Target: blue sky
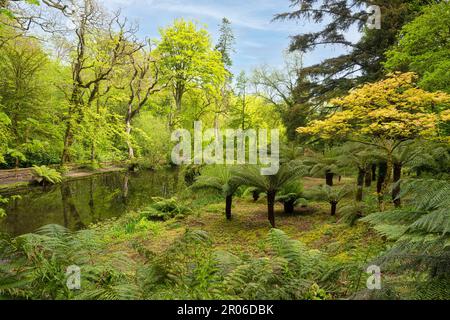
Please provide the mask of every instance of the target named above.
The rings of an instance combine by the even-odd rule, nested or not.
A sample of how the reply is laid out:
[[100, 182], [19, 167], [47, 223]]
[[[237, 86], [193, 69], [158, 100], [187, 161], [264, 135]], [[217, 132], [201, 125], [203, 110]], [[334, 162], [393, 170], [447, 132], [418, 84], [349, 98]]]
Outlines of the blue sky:
[[[318, 26], [307, 22], [280, 21], [272, 22], [274, 14], [290, 11], [289, 0], [102, 0], [103, 5], [110, 10], [121, 9], [123, 14], [131, 21], [137, 21], [140, 26], [140, 37], [158, 38], [158, 29], [169, 25], [177, 18], [195, 20], [202, 24], [206, 25], [214, 40], [218, 37], [218, 27], [223, 17], [227, 17], [232, 23], [236, 39], [236, 52], [233, 56], [234, 63], [233, 70], [235, 74], [243, 70], [248, 72], [258, 65], [268, 64], [274, 67], [281, 67], [283, 63], [283, 52], [289, 45], [291, 35], [317, 30]], [[342, 48], [323, 47], [305, 56], [305, 64], [317, 63], [326, 58], [344, 52]], [[355, 41], [358, 37], [357, 31], [353, 30], [347, 36]]]

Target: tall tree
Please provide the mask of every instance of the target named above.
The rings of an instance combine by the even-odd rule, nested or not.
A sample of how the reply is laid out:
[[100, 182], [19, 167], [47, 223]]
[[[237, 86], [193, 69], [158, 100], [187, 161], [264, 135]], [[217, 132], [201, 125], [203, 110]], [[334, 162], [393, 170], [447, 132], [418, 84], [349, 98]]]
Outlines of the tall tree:
[[305, 103], [298, 103], [301, 99], [297, 95], [299, 92], [297, 86], [299, 74], [303, 68], [303, 55], [296, 53], [286, 53], [285, 58], [285, 64], [283, 69], [270, 68], [266, 65], [256, 68], [253, 73], [251, 81], [255, 87], [257, 95], [260, 96], [273, 105], [280, 114], [287, 130], [287, 135], [290, 140], [295, 140], [299, 137], [296, 133], [297, 128], [306, 124], [312, 111], [309, 105]]
[[26, 142], [30, 138], [27, 133], [29, 132], [26, 128], [26, 120], [35, 117], [49, 110], [42, 110], [42, 102], [41, 97], [44, 96], [42, 85], [42, 73], [48, 60], [39, 43], [34, 39], [27, 37], [20, 37], [8, 42], [0, 51], [1, 55], [0, 62], [0, 70], [2, 77], [0, 80], [0, 91], [2, 107], [0, 107], [7, 114], [11, 121], [14, 142], [19, 145]]
[[173, 25], [165, 29], [160, 29], [161, 40], [158, 46], [157, 51], [161, 58], [161, 69], [162, 73], [166, 78], [172, 91], [175, 102], [177, 112], [182, 112], [183, 95], [192, 88], [198, 87], [206, 84], [220, 86], [225, 80], [226, 71], [221, 59], [221, 55], [218, 51], [213, 49], [210, 37], [207, 31], [198, 27], [194, 22], [181, 20], [176, 20]]
[[[67, 17], [73, 26], [72, 30], [74, 37], [74, 53], [71, 58], [72, 74], [72, 85], [67, 95], [69, 107], [66, 122], [66, 130], [64, 138], [64, 147], [60, 163], [65, 164], [71, 160], [71, 148], [74, 142], [74, 133], [77, 126], [83, 121], [84, 109], [94, 101], [98, 95], [101, 83], [109, 79], [113, 76], [115, 68], [129, 56], [141, 48], [135, 39], [136, 28], [127, 26], [126, 22], [121, 21], [118, 13], [114, 14], [112, 18], [108, 18], [95, 0], [78, 0], [78, 9], [69, 12], [63, 11], [63, 15]], [[105, 44], [101, 39], [97, 44], [98, 37], [102, 37], [107, 40]]]
[[236, 91], [238, 102], [234, 113], [237, 114], [236, 121], [242, 130], [246, 130], [248, 126], [247, 127], [248, 121], [247, 113], [248, 101], [248, 90], [249, 80], [244, 70], [239, 75], [236, 80]]
[[131, 71], [131, 76], [128, 81], [129, 95], [127, 103], [127, 110], [125, 120], [126, 124], [126, 128], [128, 151], [128, 155], [129, 159], [133, 159], [135, 156], [133, 145], [131, 140], [132, 124], [133, 119], [140, 113], [142, 109], [147, 103], [151, 95], [162, 90], [164, 87], [159, 84], [160, 80], [160, 73], [156, 58], [152, 52], [151, 44], [149, 44], [147, 49], [144, 47], [140, 50], [129, 56]]
[[231, 55], [236, 51], [234, 47], [236, 42], [234, 34], [231, 26], [231, 22], [227, 18], [223, 18], [222, 22], [219, 28], [220, 35], [216, 46], [216, 50], [220, 52], [222, 56], [222, 61], [224, 65], [228, 72], [226, 79], [221, 88], [221, 95], [219, 100], [217, 100], [216, 105], [214, 124], [217, 133], [218, 135], [219, 129], [219, 121], [221, 115], [225, 113], [229, 109], [232, 92], [231, 84], [233, 75], [230, 70], [233, 64]]
[[233, 31], [231, 27], [231, 22], [227, 18], [223, 18], [219, 30], [220, 35], [216, 46], [216, 50], [220, 52], [222, 56], [223, 65], [224, 64], [229, 70], [233, 64], [231, 54], [236, 51], [234, 47], [235, 43], [235, 37]]
[[[310, 52], [322, 46], [331, 46], [348, 49], [346, 53], [325, 60], [320, 63], [304, 68], [299, 77], [300, 81], [298, 87], [300, 91], [306, 93], [304, 97], [300, 95], [302, 102], [309, 101], [319, 106], [330, 99], [343, 94], [356, 85], [381, 79], [383, 75], [383, 68], [382, 64], [385, 60], [385, 51], [396, 43], [398, 32], [404, 24], [412, 20], [420, 11], [421, 6], [430, 3], [441, 2], [430, 0], [375, 0], [371, 1], [353, 0], [328, 0], [324, 1], [314, 0], [290, 0], [292, 8], [297, 8], [293, 11], [276, 15], [275, 19], [282, 20], [286, 19], [311, 21], [324, 27], [316, 31], [293, 36], [290, 49], [292, 51]], [[367, 23], [371, 18], [372, 12], [366, 6], [375, 5], [381, 9], [382, 24], [380, 29], [367, 29]], [[346, 34], [351, 27], [356, 27], [362, 34], [362, 38], [356, 42], [351, 41]]]

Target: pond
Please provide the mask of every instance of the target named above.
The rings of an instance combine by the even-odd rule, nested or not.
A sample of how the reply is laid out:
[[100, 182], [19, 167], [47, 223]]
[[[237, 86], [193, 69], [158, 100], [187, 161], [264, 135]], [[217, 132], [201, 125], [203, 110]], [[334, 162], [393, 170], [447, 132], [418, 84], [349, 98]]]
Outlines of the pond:
[[10, 202], [6, 207], [7, 216], [0, 220], [0, 231], [16, 236], [32, 232], [45, 225], [52, 224], [58, 224], [73, 230], [81, 230], [93, 223], [120, 216], [127, 212], [140, 209], [150, 203], [152, 197], [170, 197], [175, 193], [181, 180], [177, 171], [167, 170], [163, 171], [141, 171], [136, 173], [122, 172], [115, 172], [102, 174], [65, 182], [49, 188], [31, 187], [27, 189], [6, 194], [3, 196], [20, 195], [21, 198]]

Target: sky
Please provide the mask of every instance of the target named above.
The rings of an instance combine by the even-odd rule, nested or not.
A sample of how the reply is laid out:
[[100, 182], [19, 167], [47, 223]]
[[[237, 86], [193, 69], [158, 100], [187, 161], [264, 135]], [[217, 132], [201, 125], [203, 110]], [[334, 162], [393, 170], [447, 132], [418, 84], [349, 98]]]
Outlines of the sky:
[[[121, 9], [122, 14], [131, 21], [139, 23], [140, 29], [139, 33], [140, 37], [158, 38], [159, 28], [171, 25], [175, 19], [180, 18], [197, 21], [201, 25], [205, 25], [212, 36], [214, 43], [218, 38], [219, 25], [224, 16], [231, 21], [236, 40], [235, 51], [233, 55], [234, 64], [232, 70], [236, 74], [242, 70], [249, 72], [257, 66], [265, 64], [278, 68], [283, 67], [284, 53], [290, 42], [290, 36], [298, 34], [317, 30], [319, 26], [308, 22], [280, 21], [272, 21], [274, 14], [292, 11], [289, 0], [102, 0], [103, 5], [110, 10]], [[322, 47], [308, 54], [304, 58], [305, 65], [317, 63], [328, 57], [344, 52], [342, 48]], [[359, 36], [355, 29], [348, 33], [348, 39], [357, 40]]]

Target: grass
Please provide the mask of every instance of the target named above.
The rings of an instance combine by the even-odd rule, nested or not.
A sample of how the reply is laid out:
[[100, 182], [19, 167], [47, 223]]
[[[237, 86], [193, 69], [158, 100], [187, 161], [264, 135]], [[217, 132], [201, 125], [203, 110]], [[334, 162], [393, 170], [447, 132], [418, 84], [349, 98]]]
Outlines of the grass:
[[[255, 203], [249, 198], [236, 198], [233, 207], [233, 217], [231, 221], [226, 220], [224, 214], [224, 205], [222, 197], [208, 196], [200, 198], [190, 198], [189, 207], [193, 209], [193, 213], [181, 220], [175, 218], [165, 222], [144, 222], [139, 219], [139, 213], [131, 213], [119, 219], [102, 223], [91, 227], [103, 234], [104, 241], [110, 244], [108, 249], [129, 252], [132, 257], [139, 259], [136, 248], [144, 249], [156, 254], [161, 253], [188, 230], [204, 230], [210, 235], [215, 249], [227, 251], [239, 256], [264, 256], [264, 239], [270, 229], [270, 225], [268, 221], [265, 199], [261, 199]], [[313, 202], [306, 208], [297, 208], [295, 215], [284, 215], [282, 205], [277, 204], [276, 209], [277, 228], [282, 230], [293, 239], [298, 240], [305, 244], [311, 249], [316, 249], [326, 253], [329, 257], [337, 262], [364, 262], [376, 256], [384, 249], [385, 241], [365, 224], [360, 223], [352, 227], [339, 223], [339, 217], [331, 217], [329, 213], [329, 203]], [[307, 183], [309, 188], [322, 183], [321, 179], [308, 178]], [[344, 180], [340, 183], [349, 183]]]

